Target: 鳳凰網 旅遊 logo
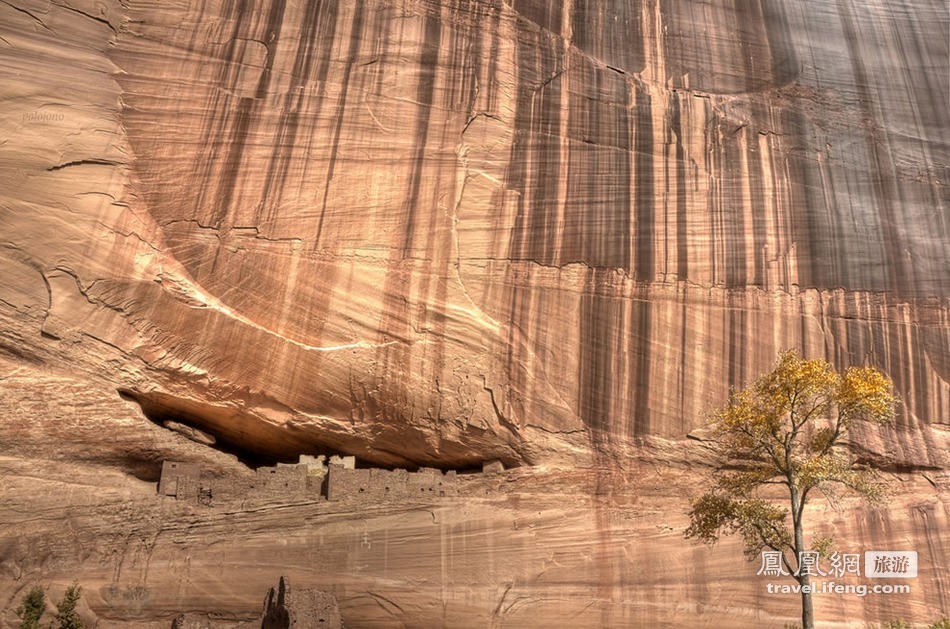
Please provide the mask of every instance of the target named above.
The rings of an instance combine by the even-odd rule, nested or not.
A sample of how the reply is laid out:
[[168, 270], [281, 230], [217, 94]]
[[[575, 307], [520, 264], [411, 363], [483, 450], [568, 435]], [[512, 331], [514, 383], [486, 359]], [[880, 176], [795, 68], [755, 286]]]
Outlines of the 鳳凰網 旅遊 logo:
[[[802, 551], [792, 562], [784, 552], [767, 550], [761, 552], [761, 565], [756, 575], [770, 577], [792, 577], [795, 581], [780, 583], [770, 582], [766, 584], [766, 591], [771, 594], [851, 594], [862, 596], [873, 594], [910, 594], [910, 585], [904, 584], [854, 582], [854, 577], [862, 577], [866, 579], [912, 579], [918, 576], [918, 552], [904, 550], [868, 551], [864, 553], [833, 553], [825, 557], [818, 551]], [[831, 579], [846, 579], [847, 583], [837, 582]]]

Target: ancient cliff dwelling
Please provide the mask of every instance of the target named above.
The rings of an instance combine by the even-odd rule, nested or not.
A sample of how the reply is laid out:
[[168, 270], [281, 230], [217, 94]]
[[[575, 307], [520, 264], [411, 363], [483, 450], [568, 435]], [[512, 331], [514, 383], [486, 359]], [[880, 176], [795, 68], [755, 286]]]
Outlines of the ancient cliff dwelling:
[[950, 6], [943, 0], [5, 0], [0, 9], [0, 629], [56, 626], [75, 616], [88, 629], [354, 628], [789, 629], [947, 629], [950, 605]]
[[[353, 500], [365, 503], [381, 501], [457, 496], [459, 491], [458, 474], [454, 469], [444, 473], [437, 468], [423, 468], [413, 472], [404, 469], [356, 468], [356, 457], [316, 457], [301, 455], [298, 463], [256, 468], [254, 475], [216, 475], [203, 470], [199, 465], [175, 461], [163, 461], [157, 488], [158, 494], [193, 503], [206, 505], [242, 503], [250, 499], [330, 501]], [[489, 475], [503, 471], [503, 465], [495, 461], [483, 465], [483, 473]], [[469, 476], [466, 487], [486, 486], [489, 492], [492, 485], [482, 482], [484, 475], [476, 479]]]

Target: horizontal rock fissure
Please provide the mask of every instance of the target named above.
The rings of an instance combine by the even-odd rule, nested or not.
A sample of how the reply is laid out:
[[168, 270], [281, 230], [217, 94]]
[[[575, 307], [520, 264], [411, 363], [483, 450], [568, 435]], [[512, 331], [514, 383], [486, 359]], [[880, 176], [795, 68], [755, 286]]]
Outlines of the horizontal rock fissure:
[[[330, 456], [358, 454], [357, 468], [400, 469], [415, 471], [424, 468], [433, 468], [445, 471], [455, 470], [461, 473], [480, 471], [483, 461], [470, 457], [463, 459], [443, 457], [444, 461], [413, 460], [402, 454], [385, 449], [361, 448], [359, 452], [344, 451], [332, 445], [314, 440], [303, 441], [290, 438], [282, 428], [273, 426], [254, 416], [232, 408], [179, 398], [163, 393], [137, 391], [123, 388], [118, 390], [120, 397], [137, 404], [147, 419], [161, 428], [177, 433], [201, 446], [207, 447], [236, 457], [239, 462], [253, 469], [295, 463], [301, 454]], [[161, 460], [151, 461], [147, 475], [149, 481], [157, 478], [161, 464]], [[505, 467], [517, 467], [517, 462], [505, 460]], [[252, 436], [257, 430], [267, 438], [256, 439]], [[140, 461], [136, 468], [143, 468]], [[271, 432], [278, 436], [274, 439]]]
[[113, 166], [118, 166], [119, 162], [113, 160], [93, 158], [68, 162], [49, 167], [45, 170], [49, 172], [56, 171], [71, 167], [86, 165]]
[[[170, 424], [177, 424], [200, 432], [213, 438], [213, 443], [203, 443], [207, 447], [235, 456], [243, 464], [253, 468], [275, 465], [279, 462], [290, 462], [291, 456], [282, 457], [271, 451], [261, 451], [251, 443], [240, 443], [216, 429], [216, 419], [211, 416], [212, 412], [202, 415], [195, 405], [182, 401], [178, 405], [171, 396], [156, 396], [125, 389], [118, 389], [120, 397], [138, 404], [144, 416], [159, 427], [181, 433], [181, 431], [169, 427]], [[162, 461], [155, 461], [156, 473]], [[192, 438], [197, 444], [201, 442]], [[209, 405], [209, 409], [217, 408]]]

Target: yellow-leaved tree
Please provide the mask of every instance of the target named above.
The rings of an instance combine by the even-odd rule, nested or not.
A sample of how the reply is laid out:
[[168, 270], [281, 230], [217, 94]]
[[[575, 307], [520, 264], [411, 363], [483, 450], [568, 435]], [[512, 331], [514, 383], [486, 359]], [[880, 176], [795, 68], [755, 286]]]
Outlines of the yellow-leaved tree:
[[[856, 466], [853, 457], [841, 440], [856, 420], [886, 424], [893, 421], [898, 400], [892, 392], [892, 382], [874, 367], [851, 367], [839, 372], [824, 360], [803, 360], [793, 351], [782, 352], [774, 368], [743, 389], [732, 393], [728, 403], [714, 412], [710, 421], [714, 434], [713, 447], [721, 459], [708, 492], [691, 502], [690, 523], [685, 535], [711, 545], [723, 534], [738, 534], [743, 538], [747, 558], [754, 559], [766, 548], [780, 558], [785, 570], [800, 584], [803, 629], [815, 629], [809, 570], [800, 570], [802, 558], [826, 550], [830, 540], [814, 539], [810, 550], [805, 547], [805, 505], [816, 490], [833, 497], [834, 487], [844, 487], [873, 502], [881, 498], [885, 488], [882, 478], [871, 469]], [[775, 486], [781, 487], [782, 501], [776, 500]]]

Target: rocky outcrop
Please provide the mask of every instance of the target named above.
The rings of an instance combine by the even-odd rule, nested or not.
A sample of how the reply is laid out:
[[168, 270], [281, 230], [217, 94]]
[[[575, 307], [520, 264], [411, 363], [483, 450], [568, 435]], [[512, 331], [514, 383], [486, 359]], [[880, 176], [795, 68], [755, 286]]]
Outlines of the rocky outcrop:
[[215, 622], [200, 614], [189, 613], [187, 614], [179, 614], [172, 623], [171, 629], [217, 629]]
[[336, 599], [329, 593], [311, 589], [298, 590], [291, 587], [285, 578], [281, 576], [278, 586], [269, 590], [262, 615], [261, 629], [343, 629], [343, 623]]
[[[869, 363], [890, 374], [904, 403], [896, 427], [853, 431], [858, 456], [904, 479], [893, 517], [861, 509], [835, 523], [853, 541], [910, 540], [937, 567], [907, 608], [917, 617], [948, 606], [947, 548], [932, 536], [947, 520], [945, 477], [950, 443], [950, 242], [947, 187], [950, 150], [948, 15], [940, 0], [767, 2], [475, 0], [198, 2], [9, 0], [0, 4], [0, 430], [5, 486], [4, 530], [34, 530], [36, 542], [5, 534], [0, 562], [4, 602], [15, 601], [27, 579], [78, 576], [102, 587], [93, 607], [118, 623], [163, 622], [201, 597], [234, 612], [258, 596], [218, 586], [220, 569], [240, 569], [243, 543], [224, 536], [225, 521], [144, 508], [132, 528], [108, 510], [154, 496], [161, 460], [190, 461], [218, 475], [253, 476], [243, 463], [269, 464], [305, 453], [351, 454], [380, 466], [467, 468], [495, 458], [508, 467], [538, 465], [539, 477], [569, 487], [534, 530], [535, 496], [503, 503], [472, 525], [465, 507], [443, 506], [455, 529], [434, 533], [427, 510], [413, 511], [407, 529], [378, 514], [373, 530], [412, 544], [429, 535], [428, 564], [414, 572], [412, 558], [367, 562], [329, 553], [321, 561], [346, 568], [344, 609], [370, 624], [438, 617], [450, 626], [545, 622], [578, 614], [577, 626], [734, 618], [772, 605], [760, 597], [717, 590], [729, 553], [695, 568], [701, 550], [683, 549], [678, 528], [657, 513], [680, 513], [705, 455], [685, 438], [729, 389], [768, 369], [778, 350], [791, 347], [842, 366]], [[313, 569], [307, 553], [324, 552], [316, 532], [277, 545], [268, 514], [242, 516], [258, 562]], [[671, 470], [679, 495], [646, 494], [622, 527], [609, 514], [627, 499], [616, 471]], [[669, 573], [643, 576], [618, 558], [644, 563], [670, 559]], [[879, 621], [902, 605], [877, 601], [866, 618]], [[175, 589], [171, 581], [190, 569], [200, 591]], [[76, 535], [58, 524], [67, 509], [79, 509]], [[827, 605], [824, 614], [855, 617], [853, 607]], [[589, 502], [564, 516], [563, 504], [580, 496]], [[537, 546], [535, 530], [545, 530], [556, 543]], [[471, 589], [436, 588], [448, 578]], [[28, 517], [40, 505], [50, 516]]]
[[258, 620], [237, 622], [210, 618], [208, 614], [192, 613], [179, 614], [172, 622], [171, 629], [344, 629], [337, 601], [332, 594], [314, 589], [305, 589], [301, 590], [291, 587], [287, 579], [281, 575], [277, 586], [269, 589], [264, 601], [263, 610]]

